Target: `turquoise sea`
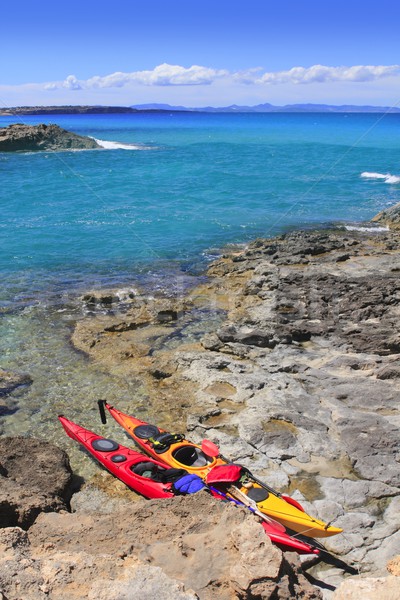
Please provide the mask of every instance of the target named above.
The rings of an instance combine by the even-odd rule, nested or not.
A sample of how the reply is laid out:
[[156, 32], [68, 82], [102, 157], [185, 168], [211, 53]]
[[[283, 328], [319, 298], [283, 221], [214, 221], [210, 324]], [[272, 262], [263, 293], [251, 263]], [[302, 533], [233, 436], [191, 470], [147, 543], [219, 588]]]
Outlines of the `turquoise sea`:
[[[87, 417], [98, 397], [110, 397], [116, 404], [139, 397], [138, 382], [122, 380], [101, 372], [70, 347], [69, 336], [74, 323], [86, 311], [78, 298], [86, 289], [103, 288], [133, 289], [139, 286], [172, 294], [186, 287], [227, 244], [243, 243], [258, 236], [270, 236], [293, 228], [325, 225], [360, 227], [381, 209], [400, 201], [400, 114], [221, 114], [165, 112], [128, 115], [58, 115], [22, 118], [26, 124], [56, 123], [65, 128], [101, 140], [104, 149], [90, 151], [16, 154], [0, 153], [0, 279], [0, 368], [31, 374], [34, 383], [0, 399], [0, 432], [47, 436], [60, 443], [62, 436], [54, 416], [61, 412], [88, 425]], [[16, 118], [0, 116], [0, 127], [16, 122]], [[188, 328], [188, 335], [199, 335], [202, 331]]]

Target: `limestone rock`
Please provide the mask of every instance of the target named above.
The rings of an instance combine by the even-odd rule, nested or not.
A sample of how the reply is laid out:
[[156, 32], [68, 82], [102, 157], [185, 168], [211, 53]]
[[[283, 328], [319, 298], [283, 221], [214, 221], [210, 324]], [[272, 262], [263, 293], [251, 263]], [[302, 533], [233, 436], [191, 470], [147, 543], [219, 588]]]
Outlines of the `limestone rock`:
[[[113, 316], [113, 331], [99, 318], [76, 328], [88, 336], [79, 347], [95, 359], [117, 357], [122, 342], [136, 346], [153, 333], [149, 352], [129, 361], [129, 373], [153, 373], [149, 397], [156, 398], [152, 414], [162, 427], [177, 431], [176, 418], [183, 415], [192, 440], [200, 444], [205, 437], [217, 443], [225, 456], [248, 467], [259, 478], [299, 500], [309, 514], [344, 527], [344, 534], [323, 540], [327, 548], [339, 556], [330, 569], [325, 565], [314, 565], [311, 576], [327, 585], [337, 585], [356, 568], [375, 577], [384, 574], [387, 561], [399, 552], [400, 451], [399, 370], [400, 338], [398, 330], [400, 298], [400, 238], [395, 231], [364, 235], [353, 231], [294, 232], [269, 240], [256, 240], [243, 249], [214, 261], [208, 273], [212, 280], [191, 293], [192, 298], [206, 298], [208, 305], [227, 312], [224, 321], [219, 313], [212, 331], [205, 328], [200, 344], [187, 344], [165, 352], [164, 328], [169, 336], [176, 325], [159, 323], [149, 306], [149, 327], [127, 329], [126, 324], [135, 322], [134, 314]], [[176, 420], [166, 427], [165, 405]], [[257, 585], [253, 582], [245, 593], [256, 595]], [[235, 585], [247, 586], [241, 576]], [[179, 412], [177, 397], [185, 410]], [[132, 371], [139, 361], [141, 371]], [[166, 401], [166, 389], [173, 392]], [[258, 596], [269, 593], [265, 587]]]
[[56, 125], [40, 124], [36, 126], [30, 126], [22, 124], [14, 124], [0, 130], [0, 152], [31, 151], [56, 151], [72, 149], [90, 149], [101, 148], [93, 138], [81, 136], [63, 129]]
[[138, 597], [148, 600], [161, 596], [167, 600], [210, 600], [294, 598], [311, 600], [321, 598], [321, 594], [305, 579], [298, 559], [289, 553], [286, 557], [274, 546], [250, 513], [213, 499], [202, 491], [196, 495], [165, 500], [144, 501], [130, 507], [124, 507], [118, 514], [50, 513], [41, 515], [27, 534], [18, 528], [0, 529], [0, 590], [8, 600], [18, 600], [23, 597], [41, 600], [50, 597], [56, 600], [72, 599], [79, 590], [79, 597], [87, 597], [92, 600], [127, 600]]
[[337, 589], [332, 596], [332, 600], [360, 600], [361, 598], [364, 600], [399, 600], [400, 594], [399, 579], [393, 576], [383, 577], [376, 577], [378, 578], [357, 576], [345, 580]]
[[389, 561], [387, 565], [387, 569], [389, 573], [398, 577], [400, 577], [400, 555], [397, 555]]
[[0, 527], [9, 527], [17, 525], [25, 529], [30, 526], [41, 512], [65, 510], [70, 497], [70, 487], [72, 476], [68, 458], [65, 452], [51, 444], [32, 438], [18, 437], [14, 438], [0, 438]]
[[382, 211], [375, 216], [371, 221], [381, 223], [387, 225], [392, 229], [400, 229], [400, 203], [397, 204]]

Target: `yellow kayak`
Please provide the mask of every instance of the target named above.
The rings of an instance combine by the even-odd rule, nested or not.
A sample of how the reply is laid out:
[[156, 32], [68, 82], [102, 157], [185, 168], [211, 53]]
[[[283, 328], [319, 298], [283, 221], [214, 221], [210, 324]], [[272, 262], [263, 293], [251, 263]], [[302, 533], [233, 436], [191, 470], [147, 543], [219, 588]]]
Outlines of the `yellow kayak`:
[[[194, 473], [206, 480], [212, 470], [223, 465], [229, 465], [228, 461], [207, 449], [214, 446], [211, 442], [202, 446], [192, 443], [179, 434], [171, 434], [153, 425], [122, 412], [105, 402], [104, 406], [115, 420], [120, 424], [141, 448], [154, 458], [172, 467], [185, 469], [190, 473]], [[234, 484], [249, 500], [260, 511], [295, 532], [312, 537], [324, 538], [341, 533], [342, 529], [330, 525], [307, 514], [298, 502], [287, 496], [283, 496], [258, 480], [246, 469], [242, 467], [242, 477]]]

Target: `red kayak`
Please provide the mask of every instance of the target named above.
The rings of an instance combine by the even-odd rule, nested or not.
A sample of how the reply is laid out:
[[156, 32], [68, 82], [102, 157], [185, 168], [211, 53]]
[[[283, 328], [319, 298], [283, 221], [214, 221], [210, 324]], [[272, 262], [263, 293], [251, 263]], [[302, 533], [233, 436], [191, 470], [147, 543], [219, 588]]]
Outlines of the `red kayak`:
[[114, 441], [103, 437], [80, 426], [62, 416], [58, 416], [60, 421], [68, 436], [80, 444], [99, 462], [110, 472], [129, 487], [147, 498], [169, 498], [175, 495], [172, 489], [173, 481], [164, 483], [165, 476], [168, 472], [173, 475], [172, 471], [180, 471], [177, 478], [182, 476], [182, 470], [171, 469], [164, 464], [138, 452], [121, 445]]

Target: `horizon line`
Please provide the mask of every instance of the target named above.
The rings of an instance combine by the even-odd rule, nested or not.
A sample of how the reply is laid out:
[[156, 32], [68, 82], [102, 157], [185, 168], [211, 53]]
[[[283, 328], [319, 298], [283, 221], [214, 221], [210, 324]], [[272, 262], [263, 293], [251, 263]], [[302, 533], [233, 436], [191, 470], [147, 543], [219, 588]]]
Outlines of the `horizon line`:
[[54, 114], [57, 110], [86, 111], [106, 110], [110, 112], [115, 109], [118, 112], [147, 112], [151, 111], [164, 112], [229, 112], [233, 113], [246, 112], [323, 112], [375, 112], [379, 113], [386, 112], [400, 112], [399, 105], [386, 106], [369, 104], [338, 104], [316, 103], [310, 102], [278, 105], [274, 105], [268, 102], [251, 105], [242, 105], [234, 104], [223, 106], [213, 106], [209, 105], [201, 107], [191, 107], [180, 105], [171, 105], [167, 103], [151, 103], [145, 103], [128, 105], [122, 104], [117, 105], [87, 104], [50, 104], [24, 105], [5, 107], [0, 108], [0, 116], [13, 116], [9, 113], [15, 112], [21, 114], [25, 111], [32, 113], [39, 110], [41, 114], [45, 114], [43, 111], [50, 109]]

